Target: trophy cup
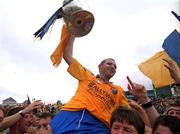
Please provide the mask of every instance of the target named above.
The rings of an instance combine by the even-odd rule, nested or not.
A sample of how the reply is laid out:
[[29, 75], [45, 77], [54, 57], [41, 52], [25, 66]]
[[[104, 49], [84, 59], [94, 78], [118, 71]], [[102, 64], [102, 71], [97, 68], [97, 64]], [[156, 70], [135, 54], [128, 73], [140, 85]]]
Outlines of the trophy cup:
[[57, 47], [50, 57], [52, 62], [54, 66], [58, 66], [61, 62], [63, 50], [65, 46], [66, 44], [67, 46], [66, 40], [68, 40], [68, 36], [71, 35], [72, 35], [75, 37], [82, 37], [88, 34], [91, 30], [94, 24], [94, 17], [92, 13], [84, 9], [84, 7], [80, 5], [80, 0], [64, 0], [63, 3], [62, 7], [59, 8], [48, 20], [40, 29], [33, 34], [36, 40], [38, 38], [41, 40], [43, 37], [47, 32], [51, 26], [57, 19], [63, 19], [65, 24], [64, 24], [62, 28], [60, 41]]
[[63, 19], [67, 26], [69, 33], [76, 37], [81, 37], [87, 35], [91, 30], [94, 24], [94, 17], [92, 13], [86, 10], [81, 7], [81, 1], [79, 0], [64, 0], [63, 2], [63, 6], [58, 9], [49, 19], [38, 31], [34, 33], [35, 38], [39, 38], [42, 39], [45, 34], [49, 29], [50, 27], [56, 20], [57, 19], [63, 18]]
[[92, 13], [88, 11], [83, 9], [83, 8], [78, 5], [78, 1], [76, 0], [74, 0], [74, 1], [67, 5], [68, 6], [63, 7], [63, 14], [64, 12], [63, 17], [65, 22], [70, 33], [76, 37], [81, 37], [87, 35], [91, 30], [93, 26], [94, 22], [94, 17]]

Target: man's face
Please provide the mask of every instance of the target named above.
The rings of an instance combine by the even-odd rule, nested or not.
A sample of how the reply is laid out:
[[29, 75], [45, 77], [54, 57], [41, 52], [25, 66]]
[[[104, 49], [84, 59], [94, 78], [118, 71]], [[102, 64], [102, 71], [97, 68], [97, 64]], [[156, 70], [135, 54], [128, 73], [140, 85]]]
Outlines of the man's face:
[[35, 126], [39, 126], [39, 124], [40, 118], [34, 115], [33, 114], [33, 119], [32, 124]]
[[162, 125], [159, 125], [155, 131], [154, 130], [154, 134], [172, 134], [171, 130], [167, 127]]
[[21, 131], [23, 132], [27, 132], [27, 130], [29, 127], [33, 122], [33, 114], [29, 113], [31, 114], [25, 114], [23, 118], [21, 118], [19, 123]]
[[171, 107], [167, 109], [166, 115], [174, 116], [178, 118], [179, 120], [180, 118], [180, 107]]
[[2, 110], [0, 108], [0, 124], [2, 122], [4, 118], [4, 114]]
[[129, 124], [125, 122], [121, 123], [122, 122], [115, 121], [112, 125], [111, 129], [111, 133], [109, 134], [138, 134], [138, 133], [135, 127], [134, 126]]
[[102, 74], [108, 78], [109, 78], [113, 77], [116, 72], [116, 64], [114, 60], [112, 59], [106, 59], [99, 67], [100, 74]]
[[53, 119], [51, 117], [47, 117], [45, 118], [41, 118], [39, 123], [41, 126], [46, 125], [51, 123], [49, 122]]

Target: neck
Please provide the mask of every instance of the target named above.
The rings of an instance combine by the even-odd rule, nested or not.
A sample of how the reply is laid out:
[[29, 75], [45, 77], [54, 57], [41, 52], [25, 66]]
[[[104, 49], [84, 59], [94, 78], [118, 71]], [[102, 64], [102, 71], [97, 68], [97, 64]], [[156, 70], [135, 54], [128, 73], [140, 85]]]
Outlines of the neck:
[[20, 132], [20, 128], [16, 125], [15, 125], [11, 127], [9, 131], [9, 134], [22, 134], [24, 133]]
[[100, 74], [99, 77], [99, 78], [105, 82], [105, 83], [109, 83], [109, 78], [107, 78], [104, 76]]

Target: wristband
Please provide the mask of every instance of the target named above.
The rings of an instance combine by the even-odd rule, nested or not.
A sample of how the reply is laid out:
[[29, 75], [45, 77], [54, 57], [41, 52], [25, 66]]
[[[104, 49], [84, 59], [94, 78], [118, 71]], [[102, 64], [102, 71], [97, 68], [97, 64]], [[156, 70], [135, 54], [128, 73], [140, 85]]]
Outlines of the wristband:
[[22, 112], [24, 111], [21, 110], [17, 113], [19, 113], [21, 117], [24, 117], [24, 114]]
[[144, 104], [142, 104], [142, 107], [146, 109], [147, 108], [149, 108], [153, 106], [152, 101], [150, 101]]
[[178, 86], [179, 88], [180, 84], [180, 83], [175, 83], [177, 84], [173, 84], [172, 83], [171, 88], [175, 88], [174, 87], [176, 88]]
[[179, 86], [180, 86], [180, 83], [178, 83], [174, 85]]

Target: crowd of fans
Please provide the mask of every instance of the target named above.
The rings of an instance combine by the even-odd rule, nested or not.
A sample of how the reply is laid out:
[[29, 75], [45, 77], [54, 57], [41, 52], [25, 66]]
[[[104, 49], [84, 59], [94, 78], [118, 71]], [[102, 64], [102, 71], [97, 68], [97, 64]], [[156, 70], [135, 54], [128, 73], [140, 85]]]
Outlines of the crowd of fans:
[[[115, 108], [110, 115], [107, 130], [101, 128], [105, 125], [101, 122], [97, 122], [97, 118], [89, 114], [89, 111], [85, 110], [85, 109], [78, 112], [66, 111], [67, 113], [71, 113], [77, 116], [76, 113], [80, 114], [80, 121], [74, 124], [79, 127], [72, 131], [71, 132], [70, 127], [71, 123], [64, 127], [58, 125], [59, 123], [64, 122], [69, 123], [69, 122], [73, 123], [72, 116], [73, 115], [69, 116], [68, 120], [63, 117], [59, 118], [58, 115], [64, 111], [62, 108], [68, 104], [64, 105], [58, 101], [56, 104], [48, 104], [46, 105], [39, 100], [35, 100], [31, 103], [27, 101], [15, 107], [6, 107], [0, 106], [0, 132], [7, 134], [86, 134], [88, 129], [89, 134], [93, 134], [92, 131], [96, 132], [96, 128], [92, 130], [94, 128], [87, 126], [83, 128], [83, 131], [78, 129], [82, 123], [84, 125], [94, 123], [99, 127], [97, 133], [100, 134], [163, 134], [180, 134], [180, 100], [179, 96], [170, 97], [164, 98], [159, 98], [159, 97], [151, 99], [148, 95], [145, 86], [134, 82], [127, 76], [128, 84], [128, 89], [131, 94], [136, 98], [136, 101], [125, 98], [124, 97], [124, 101], [129, 102], [125, 106], [123, 102]], [[180, 90], [179, 85], [180, 81], [180, 77], [175, 73], [173, 73], [174, 69], [169, 69], [171, 76], [177, 84], [176, 88], [179, 93]], [[115, 95], [117, 94], [117, 90], [111, 88], [111, 92]], [[95, 91], [99, 93], [104, 93], [99, 91], [97, 86]], [[82, 122], [85, 118], [89, 118], [87, 122]], [[121, 93], [121, 99], [125, 96]], [[94, 86], [91, 82], [90, 88]], [[106, 101], [104, 97], [99, 98]], [[86, 71], [84, 67], [82, 71]], [[66, 132], [62, 132], [65, 128]], [[115, 106], [115, 103], [111, 104]], [[100, 64], [105, 64], [104, 62]], [[113, 102], [111, 99], [110, 102]], [[100, 116], [99, 114], [96, 116]]]
[[[46, 104], [46, 105], [40, 102], [36, 101], [31, 104], [27, 104], [27, 101], [23, 101], [25, 102], [12, 107], [10, 106], [0, 106], [0, 130], [1, 130], [3, 134], [19, 134], [23, 133], [34, 134], [48, 134], [53, 133], [50, 131], [52, 131], [49, 125], [48, 125], [53, 117], [61, 110], [61, 108], [64, 104], [58, 102], [53, 104]], [[163, 115], [173, 107], [177, 108], [177, 112], [176, 117], [177, 115], [177, 120], [176, 124], [179, 129], [177, 129], [177, 134], [180, 133], [180, 127], [178, 123], [180, 123], [178, 119], [180, 119], [180, 100], [179, 96], [171, 96], [173, 97], [160, 98], [162, 97], [153, 98], [152, 101], [153, 106], [154, 106], [160, 115]], [[116, 109], [112, 115], [112, 117], [110, 123], [112, 128], [113, 127], [117, 127], [116, 125], [114, 126], [113, 122], [117, 120], [124, 120], [130, 123], [134, 122], [131, 120], [134, 120], [137, 128], [138, 129], [138, 133], [142, 133], [144, 132], [142, 128], [138, 128], [138, 125], [137, 120], [134, 116], [136, 116], [136, 118], [140, 115], [144, 112], [140, 110], [137, 110], [140, 105], [135, 102], [131, 103], [133, 102], [130, 103], [132, 107], [136, 107], [134, 113], [130, 114], [128, 114], [128, 112], [132, 112], [131, 110], [125, 107], [120, 107]], [[157, 120], [162, 123], [161, 120], [168, 120], [167, 125], [171, 123], [171, 126], [174, 120], [175, 119], [168, 116], [166, 117], [159, 117]], [[27, 113], [26, 112], [21, 115], [21, 111], [24, 109], [29, 109]], [[152, 133], [152, 130], [146, 127], [146, 133]], [[151, 127], [151, 123], [147, 120], [143, 122], [146, 122]], [[31, 107], [35, 105], [35, 102], [40, 104], [36, 104], [38, 106], [33, 108]], [[17, 124], [24, 124], [19, 127], [15, 127], [16, 125]], [[156, 129], [157, 127], [157, 122], [155, 125]], [[145, 120], [144, 116], [142, 120]], [[139, 111], [139, 115], [137, 115]], [[128, 118], [127, 120], [127, 116], [129, 116]], [[21, 119], [23, 118], [24, 120]], [[129, 119], [132, 118], [134, 119]], [[20, 122], [22, 123], [17, 123]]]
[[[69, 69], [74, 76], [79, 79], [79, 82], [83, 88], [78, 89], [78, 95], [73, 97], [73, 101], [71, 100], [69, 104], [62, 105], [59, 101], [55, 104], [48, 104], [46, 105], [39, 100], [35, 100], [31, 103], [27, 101], [13, 108], [0, 106], [0, 132], [7, 134], [95, 134], [93, 133], [100, 134], [180, 134], [180, 100], [179, 96], [163, 98], [157, 98], [151, 99], [148, 95], [145, 86], [134, 82], [127, 76], [128, 84], [128, 90], [136, 100], [136, 101], [126, 98], [121, 89], [108, 81], [114, 75], [116, 67], [115, 61], [112, 59], [107, 59], [99, 64], [100, 75], [96, 76], [89, 72], [74, 59], [73, 60], [70, 53], [70, 58], [68, 54], [66, 59], [70, 66]], [[164, 60], [167, 62], [169, 71], [175, 82], [177, 94], [180, 92], [180, 78], [169, 60]], [[100, 106], [104, 105], [103, 109], [108, 109], [105, 114], [101, 112]], [[103, 102], [98, 105], [99, 100], [93, 99], [96, 97]], [[88, 93], [84, 93], [85, 97], [80, 94], [87, 91], [89, 91]], [[83, 80], [89, 83], [82, 83]], [[108, 93], [105, 88], [105, 86], [107, 86]], [[83, 107], [87, 105], [91, 108]], [[96, 114], [92, 115], [95, 110]], [[71, 67], [75, 65], [75, 69]], [[86, 81], [87, 75], [89, 79]], [[84, 89], [85, 86], [88, 89]], [[88, 81], [92, 80], [92, 82]], [[83, 85], [87, 84], [87, 86]]]
[[173, 97], [167, 97], [163, 98], [159, 97], [152, 99], [152, 102], [157, 111], [161, 114], [163, 114], [168, 106], [174, 104], [178, 103], [178, 100], [180, 100], [180, 97], [176, 96], [171, 96]]
[[[109, 122], [108, 133], [111, 134], [180, 134], [180, 100], [179, 96], [175, 96], [163, 98], [158, 97], [156, 98], [151, 98], [148, 96], [146, 88], [142, 85], [134, 82], [127, 76], [128, 84], [128, 89], [131, 94], [136, 98], [136, 101], [128, 99], [128, 105], [121, 105], [116, 108], [111, 114]], [[67, 133], [67, 132], [64, 133], [60, 131], [55, 131], [60, 129], [57, 127], [52, 128], [52, 122], [57, 115], [63, 111], [61, 108], [67, 104], [63, 104], [59, 101], [54, 104], [48, 104], [46, 105], [39, 100], [34, 100], [31, 104], [29, 100], [21, 104], [14, 107], [4, 106], [6, 107], [0, 106], [0, 131], [4, 134], [65, 134], [86, 134], [86, 132], [79, 132], [79, 130]], [[175, 77], [172, 75], [176, 83], [180, 83], [180, 79], [175, 72]], [[80, 121], [82, 121], [84, 115], [88, 112], [83, 110], [82, 113], [82, 117]], [[98, 130], [98, 134], [106, 134]], [[59, 119], [55, 124], [63, 121]], [[177, 84], [177, 90], [180, 90]], [[71, 120], [66, 120], [67, 122]], [[77, 125], [79, 126], [81, 122]]]
[[[136, 99], [136, 101], [126, 98], [121, 88], [109, 81], [113, 77], [116, 72], [116, 63], [114, 59], [108, 58], [102, 61], [99, 65], [99, 74], [96, 76], [80, 64], [77, 60], [72, 57], [74, 37], [67, 32], [67, 28], [64, 24], [62, 31], [63, 31], [61, 40], [66, 44], [59, 44], [65, 48], [60, 49], [63, 54], [60, 54], [69, 66], [68, 71], [72, 76], [78, 80], [78, 88], [76, 93], [68, 103], [63, 106], [58, 103], [45, 105], [39, 100], [35, 100], [31, 103], [27, 103], [27, 101], [21, 105], [11, 108], [6, 109], [2, 106], [0, 106], [0, 131], [5, 134], [180, 134], [180, 101], [178, 96], [169, 98], [157, 98], [151, 99], [148, 95], [145, 86], [134, 82], [127, 76], [128, 84], [128, 90]], [[162, 59], [167, 63], [165, 66], [169, 71], [171, 76], [175, 83], [177, 93], [180, 93], [180, 79], [172, 62], [167, 59]]]

